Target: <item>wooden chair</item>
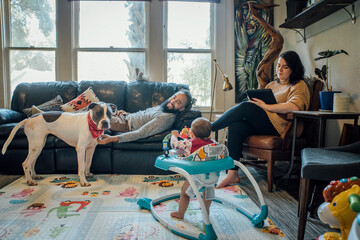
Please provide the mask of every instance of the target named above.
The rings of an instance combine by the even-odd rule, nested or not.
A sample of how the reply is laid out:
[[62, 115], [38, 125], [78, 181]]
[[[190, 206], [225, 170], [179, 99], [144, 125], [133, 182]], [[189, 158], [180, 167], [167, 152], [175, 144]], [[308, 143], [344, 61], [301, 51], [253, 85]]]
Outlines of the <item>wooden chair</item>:
[[[243, 156], [247, 163], [255, 166], [259, 166], [259, 164], [267, 164], [267, 171], [268, 191], [272, 193], [273, 187], [274, 166], [276, 161], [290, 161], [291, 157], [292, 124], [292, 114], [290, 113], [286, 116], [290, 121], [285, 131], [281, 136], [265, 135], [252, 135], [245, 140], [243, 148]], [[323, 82], [315, 78], [307, 78], [305, 81], [309, 87], [310, 95], [310, 106], [309, 110], [318, 110], [320, 105], [319, 94], [323, 87]], [[296, 141], [297, 145], [296, 152], [300, 152], [301, 149], [307, 146], [311, 146], [310, 140], [309, 136], [313, 130], [307, 125], [300, 136]], [[258, 159], [253, 161], [249, 159]]]

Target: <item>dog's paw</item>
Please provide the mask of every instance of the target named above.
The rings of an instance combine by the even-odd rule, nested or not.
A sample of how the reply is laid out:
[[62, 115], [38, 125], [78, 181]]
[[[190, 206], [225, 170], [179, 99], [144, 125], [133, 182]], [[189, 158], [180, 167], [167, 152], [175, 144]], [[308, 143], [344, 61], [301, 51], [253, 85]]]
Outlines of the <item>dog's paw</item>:
[[87, 173], [86, 175], [86, 179], [91, 179], [95, 176], [91, 173]]
[[35, 186], [38, 184], [34, 181], [27, 181], [27, 184], [30, 186]]
[[84, 183], [80, 183], [81, 187], [87, 187], [91, 186], [91, 184], [87, 182], [82, 182]]
[[40, 180], [44, 178], [41, 176], [36, 175], [31, 177], [36, 180]]

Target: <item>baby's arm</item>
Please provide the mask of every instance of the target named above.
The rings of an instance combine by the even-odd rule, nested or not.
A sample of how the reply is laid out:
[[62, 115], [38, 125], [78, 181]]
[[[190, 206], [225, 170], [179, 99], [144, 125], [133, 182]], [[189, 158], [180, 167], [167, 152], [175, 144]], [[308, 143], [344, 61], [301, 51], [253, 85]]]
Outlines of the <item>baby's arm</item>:
[[179, 132], [176, 130], [174, 130], [171, 132], [172, 136], [173, 136], [177, 138], [179, 136]]

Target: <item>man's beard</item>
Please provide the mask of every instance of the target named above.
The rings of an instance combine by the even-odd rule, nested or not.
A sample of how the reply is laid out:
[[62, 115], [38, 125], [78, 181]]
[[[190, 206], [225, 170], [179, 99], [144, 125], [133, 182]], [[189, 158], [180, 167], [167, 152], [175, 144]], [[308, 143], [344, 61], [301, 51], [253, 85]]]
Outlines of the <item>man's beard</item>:
[[169, 102], [169, 100], [164, 101], [161, 105], [160, 105], [162, 112], [167, 113], [173, 113], [175, 114], [179, 112], [179, 110], [177, 109], [171, 108], [173, 109], [169, 109], [167, 106]]

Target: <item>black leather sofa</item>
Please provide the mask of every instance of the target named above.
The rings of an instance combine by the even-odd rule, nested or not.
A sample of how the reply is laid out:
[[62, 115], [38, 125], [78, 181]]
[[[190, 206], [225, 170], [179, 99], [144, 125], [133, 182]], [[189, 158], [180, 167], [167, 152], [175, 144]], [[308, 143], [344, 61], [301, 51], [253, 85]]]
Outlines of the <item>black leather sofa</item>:
[[[64, 103], [73, 99], [91, 86], [95, 94], [101, 101], [116, 104], [118, 108], [130, 112], [134, 112], [158, 105], [182, 88], [188, 89], [188, 85], [169, 83], [142, 81], [132, 81], [128, 83], [123, 81], [83, 81], [79, 82], [65, 81], [34, 83], [22, 83], [17, 86], [12, 96], [11, 109], [0, 109], [0, 142], [1, 148], [14, 126], [26, 117], [22, 110], [48, 101], [59, 95], [63, 98]], [[91, 170], [93, 173], [136, 174], [164, 174], [165, 172], [154, 167], [155, 158], [162, 154], [162, 140], [172, 130], [169, 130], [153, 136], [132, 142], [124, 143], [112, 143], [104, 145], [98, 145], [94, 154]], [[41, 174], [61, 173], [78, 173], [76, 150], [53, 135], [48, 135], [44, 149], [36, 162], [35, 171]], [[23, 174], [21, 163], [25, 160], [28, 152], [28, 143], [22, 127], [16, 134], [5, 155], [0, 154], [0, 172], [6, 174]], [[201, 112], [196, 110], [189, 110], [181, 113], [174, 124], [173, 129], [181, 129], [185, 126], [190, 126], [194, 119], [201, 116]], [[107, 130], [107, 134], [120, 134]]]

